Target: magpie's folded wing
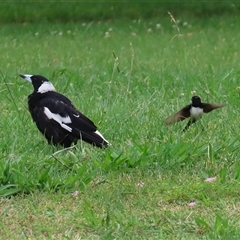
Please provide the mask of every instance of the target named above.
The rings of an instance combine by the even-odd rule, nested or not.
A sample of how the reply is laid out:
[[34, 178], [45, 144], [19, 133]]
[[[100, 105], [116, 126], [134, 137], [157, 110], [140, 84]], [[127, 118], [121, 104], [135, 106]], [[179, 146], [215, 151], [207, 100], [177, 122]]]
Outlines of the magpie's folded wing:
[[65, 103], [64, 101], [53, 99], [48, 99], [48, 100], [41, 103], [41, 106], [45, 115], [49, 120], [53, 120], [58, 123], [62, 128], [75, 135], [74, 133], [76, 130], [82, 132], [89, 132], [96, 131], [97, 129], [93, 122], [83, 114], [77, 110], [76, 109], [73, 105], [69, 103]]

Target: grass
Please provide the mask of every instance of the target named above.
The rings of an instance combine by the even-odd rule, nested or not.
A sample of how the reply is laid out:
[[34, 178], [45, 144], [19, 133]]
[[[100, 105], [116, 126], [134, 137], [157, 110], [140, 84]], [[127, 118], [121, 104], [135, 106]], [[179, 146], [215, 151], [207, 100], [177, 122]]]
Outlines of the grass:
[[[137, 21], [123, 20], [116, 21], [60, 24], [54, 23], [6, 24], [0, 29], [1, 70], [3, 74], [0, 84], [1, 118], [0, 124], [1, 132], [0, 189], [1, 239], [172, 239], [239, 239], [239, 195], [240, 175], [239, 152], [239, 87], [239, 18], [230, 16], [223, 18], [199, 19], [195, 18], [181, 18], [178, 22], [179, 31], [170, 19]], [[100, 150], [79, 142], [76, 148], [65, 150], [48, 145], [32, 121], [27, 109], [27, 95], [32, 92], [32, 86], [16, 75], [20, 73], [41, 74], [50, 79], [58, 91], [68, 96], [80, 110], [92, 119], [113, 146], [105, 150]], [[201, 121], [205, 128], [204, 132], [199, 122], [185, 133], [181, 132], [186, 122], [168, 126], [164, 125], [164, 119], [189, 102], [194, 90], [204, 101], [226, 103], [227, 106], [204, 116]], [[207, 177], [217, 177], [214, 182], [204, 182]], [[70, 194], [76, 191], [80, 192], [76, 197]], [[196, 206], [190, 207], [189, 202], [196, 202]]]
[[238, 15], [240, 10], [240, 6], [239, 2], [235, 1], [216, 0], [208, 2], [207, 5], [205, 0], [183, 1], [179, 0], [175, 1], [168, 0], [162, 1], [152, 0], [151, 2], [135, 0], [115, 1], [100, 0], [90, 1], [58, 1], [56, 5], [56, 0], [51, 0], [46, 3], [38, 0], [20, 1], [5, 0], [1, 2], [0, 17], [0, 23], [7, 23], [12, 22], [16, 23], [31, 22], [68, 22], [110, 20], [112, 21], [122, 19], [147, 19], [165, 17], [168, 11], [172, 12], [176, 16], [186, 16], [190, 17], [197, 16], [201, 18], [211, 16], [234, 15]]

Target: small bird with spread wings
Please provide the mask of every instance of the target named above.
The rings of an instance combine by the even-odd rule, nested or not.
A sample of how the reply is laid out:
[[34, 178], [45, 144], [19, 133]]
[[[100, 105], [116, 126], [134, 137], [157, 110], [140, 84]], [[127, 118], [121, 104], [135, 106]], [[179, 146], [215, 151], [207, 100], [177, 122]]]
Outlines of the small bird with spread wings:
[[186, 131], [189, 127], [192, 124], [202, 117], [203, 113], [208, 113], [215, 109], [221, 108], [222, 107], [226, 105], [224, 104], [217, 104], [205, 103], [201, 102], [201, 98], [198, 96], [193, 96], [191, 100], [193, 102], [180, 110], [176, 113], [167, 118], [165, 121], [167, 125], [173, 124], [173, 123], [185, 120], [186, 118], [190, 118], [186, 126], [183, 130], [184, 131]]

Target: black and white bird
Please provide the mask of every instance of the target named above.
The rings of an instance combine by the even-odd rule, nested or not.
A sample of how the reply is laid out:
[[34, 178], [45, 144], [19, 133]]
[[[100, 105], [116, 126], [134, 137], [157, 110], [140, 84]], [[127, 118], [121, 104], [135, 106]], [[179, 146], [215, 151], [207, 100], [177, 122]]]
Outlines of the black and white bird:
[[76, 144], [79, 139], [91, 144], [100, 148], [106, 147], [110, 144], [97, 129], [97, 128], [92, 121], [79, 111], [77, 110], [69, 99], [63, 95], [59, 93], [57, 93], [54, 87], [50, 81], [41, 75], [37, 75], [21, 74], [19, 76], [32, 83], [34, 89], [33, 93], [28, 96], [28, 104], [29, 110], [33, 120], [36, 124], [39, 130], [47, 139], [49, 144], [60, 145], [64, 147], [70, 147], [72, 143]]
[[176, 113], [172, 115], [165, 120], [166, 124], [169, 125], [173, 123], [185, 120], [186, 118], [190, 118], [190, 119], [183, 131], [187, 130], [191, 124], [195, 123], [197, 120], [201, 118], [204, 113], [208, 113], [215, 109], [225, 106], [225, 104], [217, 104], [205, 103], [201, 102], [201, 98], [198, 96], [193, 96], [191, 100], [193, 102], [180, 110]]

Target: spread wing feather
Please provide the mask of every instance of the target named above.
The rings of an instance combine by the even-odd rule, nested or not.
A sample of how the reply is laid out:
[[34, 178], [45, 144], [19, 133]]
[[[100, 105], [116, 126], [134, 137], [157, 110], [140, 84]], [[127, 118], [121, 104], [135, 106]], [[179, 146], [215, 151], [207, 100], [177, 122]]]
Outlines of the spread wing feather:
[[225, 106], [225, 104], [214, 104], [206, 103], [202, 103], [204, 113], [208, 113], [215, 109], [221, 108]]
[[187, 105], [176, 113], [167, 118], [165, 121], [167, 125], [173, 124], [173, 123], [185, 120], [185, 119], [190, 117], [190, 111], [191, 105]]

